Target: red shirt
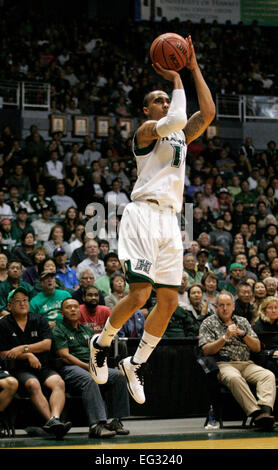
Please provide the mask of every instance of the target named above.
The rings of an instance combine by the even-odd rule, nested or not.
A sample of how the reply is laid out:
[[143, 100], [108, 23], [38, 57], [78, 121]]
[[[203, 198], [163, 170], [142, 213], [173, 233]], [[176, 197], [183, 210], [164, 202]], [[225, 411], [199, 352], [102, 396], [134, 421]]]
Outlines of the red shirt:
[[107, 319], [110, 315], [110, 310], [107, 306], [99, 305], [96, 308], [96, 310], [94, 314], [90, 313], [85, 305], [86, 304], [81, 304], [80, 307], [81, 317], [80, 315], [79, 323], [87, 326], [92, 329], [92, 330], [96, 335], [96, 333], [100, 333], [102, 331]]

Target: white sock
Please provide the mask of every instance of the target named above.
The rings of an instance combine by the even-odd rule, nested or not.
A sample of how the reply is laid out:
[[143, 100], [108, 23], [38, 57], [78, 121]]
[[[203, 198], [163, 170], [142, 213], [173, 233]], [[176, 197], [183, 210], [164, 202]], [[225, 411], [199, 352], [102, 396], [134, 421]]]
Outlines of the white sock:
[[141, 364], [147, 361], [149, 357], [161, 339], [161, 337], [157, 337], [150, 334], [145, 331], [144, 332], [137, 349], [132, 359], [134, 363]]
[[109, 318], [108, 318], [104, 327], [97, 340], [97, 344], [98, 344], [103, 347], [108, 347], [110, 346], [113, 339], [119, 330], [121, 328], [115, 329], [110, 323]]

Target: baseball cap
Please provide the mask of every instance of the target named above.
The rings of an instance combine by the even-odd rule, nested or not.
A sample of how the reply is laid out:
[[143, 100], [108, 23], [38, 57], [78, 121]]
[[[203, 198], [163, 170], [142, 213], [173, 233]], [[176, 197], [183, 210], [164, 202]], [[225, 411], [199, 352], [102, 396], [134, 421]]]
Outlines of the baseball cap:
[[228, 189], [223, 187], [223, 189], [222, 187], [219, 191], [219, 193], [229, 193]]
[[207, 257], [209, 254], [208, 250], [204, 249], [200, 249], [197, 254], [197, 259], [199, 255], [200, 257], [201, 254], [205, 254]]
[[17, 213], [23, 212], [28, 213], [27, 209], [24, 207], [19, 207], [16, 213], [19, 214]]
[[1, 220], [1, 224], [7, 223], [10, 222], [11, 224], [11, 220], [8, 218], [4, 218]]
[[14, 289], [9, 293], [7, 298], [7, 302], [10, 302], [11, 300], [17, 292], [21, 292], [27, 295], [29, 299], [29, 292], [22, 286], [20, 286]]
[[242, 264], [238, 263], [232, 263], [230, 266], [230, 272], [234, 269], [238, 268], [243, 269], [244, 269]]
[[49, 275], [53, 276], [54, 278], [55, 274], [53, 271], [46, 270], [44, 271], [40, 274], [40, 275], [39, 279], [41, 280], [48, 276]]
[[64, 255], [66, 253], [64, 249], [62, 247], [58, 247], [54, 250], [53, 254], [53, 258], [54, 257], [61, 255]]

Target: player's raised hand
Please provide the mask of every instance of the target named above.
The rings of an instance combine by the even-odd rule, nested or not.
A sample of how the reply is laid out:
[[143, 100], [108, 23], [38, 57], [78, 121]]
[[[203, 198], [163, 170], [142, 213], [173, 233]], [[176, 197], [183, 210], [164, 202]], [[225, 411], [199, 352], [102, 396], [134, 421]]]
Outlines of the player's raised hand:
[[185, 38], [187, 45], [188, 54], [186, 66], [191, 71], [195, 69], [198, 65], [195, 52], [194, 46], [190, 35], [186, 38]]
[[153, 63], [152, 66], [156, 72], [164, 78], [169, 81], [174, 81], [175, 77], [179, 77], [179, 73], [177, 71], [163, 68], [157, 61], [154, 65]]

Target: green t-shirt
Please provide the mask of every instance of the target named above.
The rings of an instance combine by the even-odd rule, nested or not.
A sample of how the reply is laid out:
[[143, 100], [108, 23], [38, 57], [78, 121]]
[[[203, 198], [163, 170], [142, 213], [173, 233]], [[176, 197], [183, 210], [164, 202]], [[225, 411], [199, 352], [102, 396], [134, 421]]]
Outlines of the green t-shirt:
[[63, 322], [57, 324], [52, 331], [54, 339], [54, 344], [55, 350], [57, 350], [65, 348], [69, 348], [69, 353], [85, 363], [89, 362], [90, 353], [89, 349], [88, 344], [89, 339], [93, 336], [93, 331], [88, 327], [84, 325], [78, 324], [78, 328], [75, 328], [63, 321]]
[[37, 313], [43, 315], [48, 321], [52, 321], [61, 322], [63, 318], [60, 312], [61, 308], [61, 304], [63, 300], [67, 298], [71, 298], [71, 294], [64, 290], [59, 289], [55, 289], [54, 293], [49, 295], [45, 295], [42, 291], [34, 297], [33, 297], [30, 303], [30, 312]]

